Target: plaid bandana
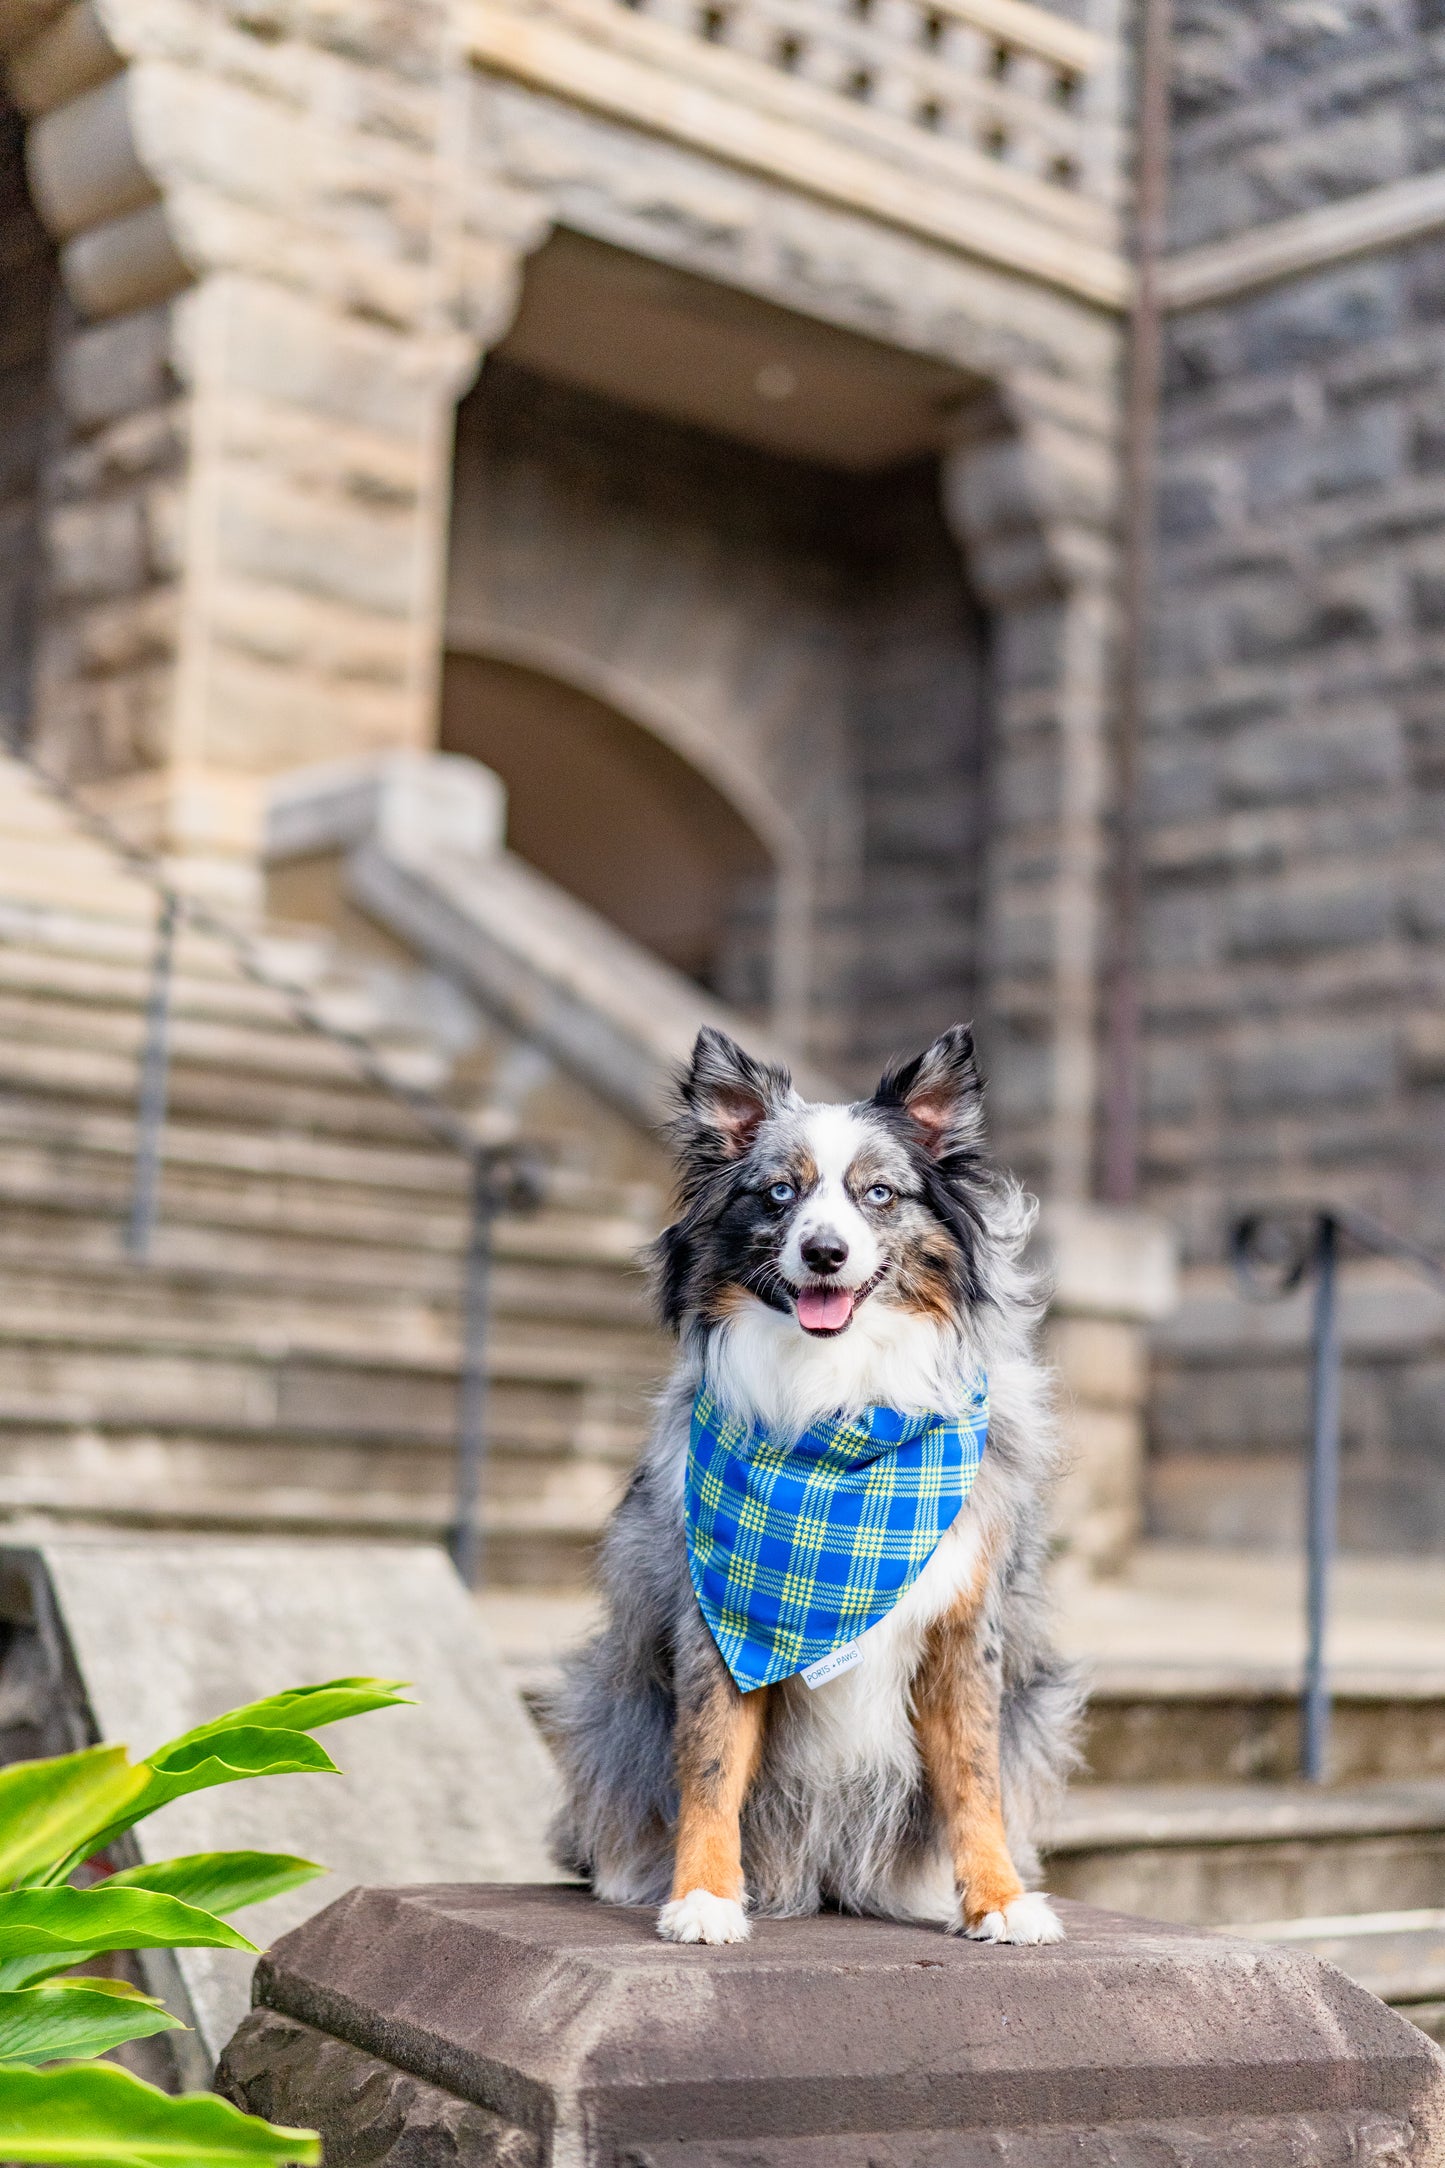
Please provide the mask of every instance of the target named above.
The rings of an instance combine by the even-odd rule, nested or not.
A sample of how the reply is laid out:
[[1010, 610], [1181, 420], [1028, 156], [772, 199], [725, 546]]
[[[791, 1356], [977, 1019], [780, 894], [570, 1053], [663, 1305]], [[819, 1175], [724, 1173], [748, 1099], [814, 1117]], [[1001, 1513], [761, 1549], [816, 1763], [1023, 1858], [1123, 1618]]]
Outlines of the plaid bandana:
[[855, 1420], [827, 1417], [786, 1448], [723, 1411], [704, 1384], [694, 1400], [686, 1483], [686, 1528], [690, 1575], [701, 1609], [729, 1671], [742, 1692], [788, 1677], [849, 1646], [890, 1611], [916, 1579], [970, 1495], [987, 1441], [988, 1387], [981, 1377], [960, 1416], [908, 1415], [876, 1406]]

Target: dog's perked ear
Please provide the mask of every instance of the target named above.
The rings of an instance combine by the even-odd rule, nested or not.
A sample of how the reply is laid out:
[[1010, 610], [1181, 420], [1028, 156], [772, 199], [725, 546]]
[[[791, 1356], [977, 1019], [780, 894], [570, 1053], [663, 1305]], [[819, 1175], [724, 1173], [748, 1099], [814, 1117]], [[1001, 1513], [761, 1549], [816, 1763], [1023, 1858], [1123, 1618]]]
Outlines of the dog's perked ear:
[[688, 1067], [677, 1086], [678, 1112], [673, 1128], [683, 1154], [710, 1160], [737, 1160], [749, 1149], [764, 1121], [794, 1098], [791, 1075], [785, 1068], [756, 1061], [720, 1030], [706, 1026], [699, 1031]]
[[951, 1026], [921, 1054], [886, 1071], [873, 1098], [875, 1106], [904, 1114], [935, 1162], [977, 1147], [983, 1131], [982, 1090], [972, 1034], [966, 1026]]

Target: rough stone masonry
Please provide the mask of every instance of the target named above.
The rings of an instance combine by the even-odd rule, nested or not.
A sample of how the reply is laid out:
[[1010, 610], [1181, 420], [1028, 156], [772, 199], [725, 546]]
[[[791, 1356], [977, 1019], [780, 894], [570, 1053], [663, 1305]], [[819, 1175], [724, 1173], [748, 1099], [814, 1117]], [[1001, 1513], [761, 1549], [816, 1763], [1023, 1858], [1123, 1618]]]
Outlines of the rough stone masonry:
[[[1304, 1297], [1286, 1311], [1246, 1313], [1226, 1290], [1221, 1241], [1230, 1211], [1280, 1197], [1350, 1203], [1445, 1254], [1445, 441], [1445, 243], [1436, 230], [1176, 313], [1170, 329], [1153, 617], [1155, 638], [1148, 776], [1147, 1196], [1180, 1230], [1188, 1269], [1184, 1309], [1162, 1335], [1154, 1385], [1155, 1523], [1174, 1534], [1252, 1541], [1287, 1538], [1299, 1525], [1306, 1388]], [[1190, 0], [1175, 13], [1172, 244], [1179, 250], [1229, 243], [1281, 219], [1340, 210], [1439, 168], [1445, 17], [1429, 0], [1259, 9], [1242, 0]], [[1346, 1287], [1344, 1540], [1372, 1548], [1430, 1549], [1445, 1543], [1445, 1303], [1395, 1268], [1355, 1264]]]
[[649, 1913], [601, 1906], [579, 1889], [453, 1887], [355, 1891], [279, 1943], [257, 1971], [256, 2006], [224, 2054], [217, 2086], [241, 2106], [322, 2129], [331, 2159], [382, 2168], [868, 2168], [1157, 2168], [1435, 2168], [1445, 2157], [1445, 2054], [1332, 1968], [1298, 1954], [1066, 1905], [1070, 1940], [1051, 1949], [999, 1950], [916, 1927], [835, 1916], [758, 1923], [752, 1942], [722, 1952], [659, 1943]]

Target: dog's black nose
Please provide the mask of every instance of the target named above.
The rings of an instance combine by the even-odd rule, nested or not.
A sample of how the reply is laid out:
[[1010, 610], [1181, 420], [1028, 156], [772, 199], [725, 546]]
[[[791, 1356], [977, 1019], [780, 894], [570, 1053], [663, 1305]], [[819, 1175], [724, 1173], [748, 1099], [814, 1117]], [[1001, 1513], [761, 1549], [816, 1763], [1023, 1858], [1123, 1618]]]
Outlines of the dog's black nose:
[[820, 1276], [827, 1276], [836, 1273], [846, 1261], [848, 1253], [847, 1243], [833, 1231], [821, 1231], [803, 1240], [800, 1246], [802, 1259], [809, 1269]]

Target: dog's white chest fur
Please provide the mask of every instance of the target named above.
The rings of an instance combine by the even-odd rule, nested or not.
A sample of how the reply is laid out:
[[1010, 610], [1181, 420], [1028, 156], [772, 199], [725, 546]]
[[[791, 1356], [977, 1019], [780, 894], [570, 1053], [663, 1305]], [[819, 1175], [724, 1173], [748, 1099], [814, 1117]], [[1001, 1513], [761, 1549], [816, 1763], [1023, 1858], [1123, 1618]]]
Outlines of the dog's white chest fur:
[[814, 1691], [799, 1677], [787, 1683], [788, 1720], [785, 1751], [792, 1779], [823, 1791], [871, 1771], [897, 1782], [911, 1783], [919, 1764], [912, 1722], [912, 1684], [922, 1658], [928, 1629], [972, 1582], [980, 1559], [979, 1523], [966, 1504], [922, 1571], [889, 1614], [860, 1637], [860, 1662]]
[[[709, 1383], [723, 1403], [775, 1431], [798, 1430], [836, 1407], [892, 1406], [908, 1413], [933, 1412], [959, 1395], [962, 1357], [957, 1335], [924, 1318], [879, 1305], [864, 1307], [843, 1341], [817, 1343], [802, 1337], [792, 1322], [754, 1303], [714, 1337], [708, 1360]], [[813, 1691], [798, 1676], [784, 1684], [788, 1718], [777, 1744], [789, 1784], [819, 1797], [870, 1773], [907, 1787], [918, 1774], [918, 1753], [911, 1720], [911, 1690], [929, 1627], [972, 1581], [979, 1561], [979, 1519], [967, 1503], [923, 1570], [888, 1615], [860, 1637], [861, 1662]]]

